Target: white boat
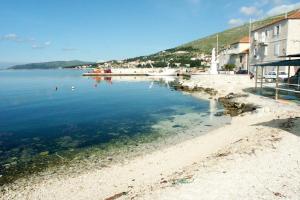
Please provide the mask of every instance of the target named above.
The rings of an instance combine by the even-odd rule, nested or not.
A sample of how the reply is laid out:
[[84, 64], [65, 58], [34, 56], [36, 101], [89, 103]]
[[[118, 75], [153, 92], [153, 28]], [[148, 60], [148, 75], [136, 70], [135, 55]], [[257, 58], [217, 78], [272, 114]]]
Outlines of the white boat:
[[164, 68], [162, 69], [157, 72], [147, 73], [148, 76], [177, 76], [177, 71], [176, 69], [168, 68]]

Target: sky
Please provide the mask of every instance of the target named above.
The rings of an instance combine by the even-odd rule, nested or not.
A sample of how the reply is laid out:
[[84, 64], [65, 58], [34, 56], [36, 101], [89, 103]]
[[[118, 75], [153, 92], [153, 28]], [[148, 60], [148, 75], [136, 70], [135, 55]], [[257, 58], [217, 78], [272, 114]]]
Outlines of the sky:
[[97, 61], [128, 58], [137, 56], [146, 55], [177, 46], [244, 23], [248, 22], [250, 18], [257, 19], [280, 13], [300, 7], [300, 1], [289, 0], [163, 0], [0, 0], [0, 64], [40, 62], [60, 60], [72, 60]]

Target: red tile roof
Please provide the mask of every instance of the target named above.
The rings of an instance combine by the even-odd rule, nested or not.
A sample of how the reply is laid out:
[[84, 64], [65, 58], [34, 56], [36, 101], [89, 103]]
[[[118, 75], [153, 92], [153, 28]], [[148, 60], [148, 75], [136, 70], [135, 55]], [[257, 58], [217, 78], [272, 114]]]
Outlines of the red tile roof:
[[295, 12], [290, 14], [289, 16], [288, 14], [288, 19], [300, 19], [300, 10], [299, 10], [295, 11]]
[[246, 36], [242, 38], [239, 40], [239, 43], [249, 43], [250, 41], [250, 40], [249, 36]]
[[255, 31], [271, 25], [275, 24], [284, 20], [291, 19], [300, 19], [300, 10], [295, 10], [297, 11], [294, 11], [290, 13], [286, 16], [283, 16], [278, 18], [274, 20], [270, 23], [266, 25], [260, 27], [253, 30], [251, 31]]
[[232, 43], [231, 45], [239, 43], [250, 43], [250, 41], [249, 36], [246, 36], [237, 41]]

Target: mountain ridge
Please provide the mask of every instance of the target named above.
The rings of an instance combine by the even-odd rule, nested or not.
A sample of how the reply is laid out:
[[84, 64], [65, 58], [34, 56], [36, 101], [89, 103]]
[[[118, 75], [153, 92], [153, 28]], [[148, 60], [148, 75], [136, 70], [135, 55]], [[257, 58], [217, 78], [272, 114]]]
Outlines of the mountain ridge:
[[88, 62], [77, 60], [72, 60], [70, 61], [54, 61], [46, 62], [32, 63], [17, 65], [12, 66], [7, 68], [8, 69], [45, 69], [52, 69], [65, 68], [80, 65], [89, 64], [93, 64], [93, 62]]

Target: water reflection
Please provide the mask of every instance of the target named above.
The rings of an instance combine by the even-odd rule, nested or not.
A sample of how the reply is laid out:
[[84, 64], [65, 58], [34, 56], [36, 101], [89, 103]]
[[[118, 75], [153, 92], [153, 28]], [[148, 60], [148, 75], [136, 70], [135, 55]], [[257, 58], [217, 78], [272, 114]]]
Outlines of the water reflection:
[[114, 81], [115, 82], [139, 82], [143, 82], [147, 81], [150, 82], [149, 89], [152, 89], [155, 83], [156, 84], [163, 86], [166, 86], [169, 90], [171, 85], [178, 82], [179, 79], [180, 81], [180, 77], [168, 76], [92, 76], [87, 78], [95, 81], [93, 86], [96, 87], [97, 87], [101, 84], [105, 84], [112, 85]]
[[214, 99], [210, 99], [209, 103], [210, 117], [211, 121], [213, 119], [217, 111], [217, 101]]

